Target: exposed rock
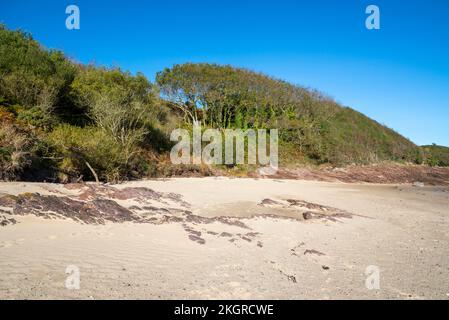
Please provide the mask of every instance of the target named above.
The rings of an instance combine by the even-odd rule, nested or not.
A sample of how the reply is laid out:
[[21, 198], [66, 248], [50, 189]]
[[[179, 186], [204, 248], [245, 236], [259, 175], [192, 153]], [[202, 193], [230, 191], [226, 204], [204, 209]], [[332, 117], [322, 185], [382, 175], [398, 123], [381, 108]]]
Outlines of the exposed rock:
[[[14, 215], [25, 215], [29, 214], [48, 219], [64, 218], [87, 224], [104, 224], [108, 222], [120, 223], [126, 222], [160, 224], [171, 223], [181, 223], [188, 235], [189, 239], [200, 244], [205, 244], [206, 240], [201, 237], [202, 233], [195, 229], [196, 225], [219, 223], [249, 229], [244, 223], [237, 218], [231, 217], [219, 217], [209, 218], [195, 215], [190, 211], [178, 208], [164, 207], [157, 207], [153, 205], [140, 206], [132, 205], [127, 208], [114, 201], [131, 199], [146, 203], [150, 200], [157, 201], [162, 204], [169, 204], [174, 202], [185, 207], [190, 205], [183, 201], [181, 196], [173, 193], [161, 193], [145, 188], [125, 188], [121, 190], [105, 185], [93, 185], [73, 184], [66, 187], [71, 190], [82, 189], [81, 193], [77, 195], [66, 196], [52, 195], [42, 195], [38, 193], [25, 193], [15, 196], [4, 194], [0, 196], [0, 206], [9, 207]], [[13, 219], [8, 219], [2, 215], [0, 219], [0, 225], [4, 226], [17, 222]], [[240, 239], [251, 242], [251, 237], [257, 236], [257, 233], [249, 233], [245, 235], [240, 235]], [[208, 231], [207, 234], [219, 236], [218, 232]], [[223, 233], [219, 235], [232, 237], [232, 234]]]
[[4, 215], [0, 215], [0, 226], [4, 226], [16, 224], [18, 222], [13, 218], [9, 218]]
[[[331, 207], [309, 202], [303, 200], [295, 199], [287, 199], [282, 202], [270, 199], [265, 199], [257, 205], [273, 208], [286, 209], [292, 210], [297, 210], [299, 217], [302, 217], [303, 220], [318, 219], [324, 219], [336, 222], [338, 218], [352, 218], [352, 214], [340, 209]], [[277, 218], [295, 219], [288, 215], [283, 215], [281, 212], [280, 214], [276, 214], [254, 215], [257, 216]], [[297, 221], [302, 219], [296, 219]]]
[[262, 206], [280, 205], [281, 204], [280, 202], [270, 199], [264, 199], [257, 205]]
[[13, 207], [16, 203], [18, 199], [18, 197], [13, 195], [7, 194], [0, 194], [0, 206], [9, 207]]
[[210, 218], [197, 215], [195, 215], [191, 212], [189, 211], [185, 211], [184, 213], [185, 219], [188, 223], [189, 222], [197, 224], [210, 224], [216, 222], [239, 227], [241, 228], [250, 229], [248, 226], [237, 218], [233, 217], [222, 216]]
[[239, 235], [240, 238], [248, 242], [252, 242], [253, 241], [249, 238], [241, 235]]
[[435, 167], [416, 165], [380, 164], [363, 166], [357, 165], [351, 165], [344, 168], [326, 168], [314, 169], [310, 168], [280, 169], [277, 172], [272, 178], [281, 179], [295, 179], [321, 181], [339, 181], [349, 183], [362, 182], [386, 184], [412, 183], [416, 181], [419, 181], [428, 185], [434, 185], [449, 186], [449, 168], [441, 167]]
[[18, 196], [16, 202], [13, 206], [13, 213], [19, 215], [33, 214], [37, 216], [51, 219], [59, 217], [68, 218], [85, 223], [98, 224], [103, 224], [107, 221], [117, 222], [132, 221], [137, 221], [141, 219], [131, 211], [121, 206], [114, 201], [110, 200], [98, 199], [88, 202], [74, 200], [68, 197], [60, 197], [52, 195], [41, 195], [37, 193], [25, 193]]
[[120, 189], [108, 185], [86, 184], [69, 184], [64, 186], [70, 190], [81, 190], [81, 193], [76, 198], [80, 200], [92, 200], [98, 198], [105, 198], [121, 200], [127, 200], [131, 199], [137, 202], [145, 204], [153, 200], [154, 201], [166, 204], [173, 202], [178, 204], [186, 208], [190, 206], [187, 202], [183, 201], [181, 195], [173, 193], [169, 193], [157, 192], [151, 189], [142, 187], [127, 187]]
[[227, 232], [223, 232], [219, 235], [222, 237], [232, 237], [232, 234], [231, 234]]
[[200, 244], [205, 244], [205, 240], [202, 238], [198, 236], [191, 234], [188, 236], [190, 240], [194, 241]]
[[255, 237], [261, 234], [258, 232], [248, 232], [250, 233], [246, 233], [245, 236], [250, 237]]
[[324, 256], [325, 254], [321, 252], [314, 249], [308, 249], [304, 251], [304, 255], [311, 254], [317, 255], [320, 256]]
[[306, 212], [305, 212], [301, 215], [303, 215], [304, 220], [308, 220], [313, 218], [313, 213], [309, 211], [308, 211]]

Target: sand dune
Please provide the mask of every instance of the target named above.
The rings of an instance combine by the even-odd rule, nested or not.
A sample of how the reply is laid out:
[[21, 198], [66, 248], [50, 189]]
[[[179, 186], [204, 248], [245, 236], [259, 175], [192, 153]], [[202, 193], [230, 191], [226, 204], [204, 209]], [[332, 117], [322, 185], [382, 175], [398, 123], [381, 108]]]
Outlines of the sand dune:
[[[291, 180], [208, 178], [175, 179], [139, 181], [110, 186], [19, 183], [0, 183], [0, 246], [0, 299], [106, 299], [110, 298], [149, 299], [334, 299], [345, 298], [449, 299], [449, 189], [444, 187], [415, 187], [407, 185], [350, 184]], [[80, 288], [73, 290], [65, 288], [67, 266], [76, 266], [80, 272]], [[367, 266], [377, 266], [380, 271], [380, 290], [371, 290], [366, 287]]]

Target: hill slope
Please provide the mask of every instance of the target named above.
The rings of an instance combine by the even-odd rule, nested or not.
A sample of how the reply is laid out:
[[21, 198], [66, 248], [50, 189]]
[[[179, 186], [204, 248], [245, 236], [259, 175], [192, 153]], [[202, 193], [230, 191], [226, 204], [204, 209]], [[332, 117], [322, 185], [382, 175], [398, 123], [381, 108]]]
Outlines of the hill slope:
[[309, 90], [262, 74], [239, 68], [209, 64], [185, 64], [176, 66], [158, 73], [156, 80], [164, 95], [168, 99], [176, 106], [182, 105], [183, 109], [189, 109], [192, 114], [201, 112], [195, 116], [203, 123], [212, 127], [229, 128], [279, 128], [286, 152], [282, 152], [285, 158], [293, 152], [296, 156], [289, 161], [298, 160], [298, 156], [319, 163], [329, 162], [334, 164], [357, 163], [369, 163], [384, 160], [420, 162], [420, 149], [406, 138], [352, 109], [343, 107], [318, 92]]
[[422, 146], [423, 151], [425, 156], [425, 159], [426, 163], [432, 166], [449, 166], [449, 147], [441, 146], [437, 145], [433, 144], [435, 145], [430, 145]]
[[[197, 120], [203, 127], [224, 128], [280, 128], [280, 164], [286, 166], [307, 163], [341, 165], [352, 163], [367, 164], [386, 160], [405, 162], [421, 163], [424, 150], [399, 134], [354, 110], [340, 105], [318, 92], [297, 86], [265, 75], [240, 68], [205, 63], [176, 65], [158, 73], [154, 85], [141, 74], [132, 75], [117, 68], [112, 69], [73, 63], [60, 52], [45, 49], [28, 34], [18, 31], [11, 31], [0, 24], [0, 179], [20, 179], [66, 181], [94, 179], [112, 181], [156, 175], [167, 175], [200, 168], [172, 168], [167, 159], [172, 144], [169, 140], [169, 134], [174, 128], [182, 126], [188, 128]], [[431, 164], [447, 165], [446, 160]], [[424, 149], [436, 153], [432, 146]]]

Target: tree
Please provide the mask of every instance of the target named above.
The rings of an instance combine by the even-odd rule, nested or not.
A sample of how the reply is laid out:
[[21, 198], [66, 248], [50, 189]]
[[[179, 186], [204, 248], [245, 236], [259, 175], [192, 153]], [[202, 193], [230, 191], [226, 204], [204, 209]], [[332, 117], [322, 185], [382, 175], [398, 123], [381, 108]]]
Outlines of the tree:
[[71, 85], [71, 94], [75, 97], [78, 107], [85, 110], [94, 124], [109, 134], [115, 141], [121, 145], [124, 153], [125, 165], [132, 158], [136, 151], [136, 145], [143, 140], [144, 136], [149, 132], [149, 125], [155, 121], [155, 113], [157, 98], [157, 92], [148, 80], [141, 74], [134, 76], [117, 69], [98, 68], [91, 66], [81, 68], [79, 73]]

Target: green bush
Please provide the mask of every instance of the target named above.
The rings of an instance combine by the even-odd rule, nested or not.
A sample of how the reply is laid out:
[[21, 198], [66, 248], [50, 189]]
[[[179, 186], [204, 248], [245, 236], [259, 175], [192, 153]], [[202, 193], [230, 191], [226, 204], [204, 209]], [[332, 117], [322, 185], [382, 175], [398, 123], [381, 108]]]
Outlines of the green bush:
[[60, 181], [67, 181], [79, 179], [91, 180], [95, 179], [95, 173], [100, 181], [119, 181], [127, 178], [132, 167], [136, 162], [137, 155], [131, 159], [124, 159], [129, 156], [124, 152], [122, 147], [109, 135], [102, 129], [95, 127], [86, 127], [82, 128], [65, 124], [57, 127], [48, 135], [48, 141], [54, 147], [53, 157], [58, 160], [58, 167], [60, 171]]
[[76, 66], [66, 58], [61, 52], [53, 50], [46, 50], [28, 34], [21, 31], [10, 31], [0, 24], [0, 100], [4, 106], [19, 105], [24, 109], [24, 119], [35, 125], [49, 127], [47, 120], [55, 121], [59, 113], [63, 114], [71, 111], [71, 104], [67, 96], [69, 87], [75, 76]]
[[33, 139], [29, 132], [27, 132], [14, 124], [12, 116], [1, 108], [0, 109], [0, 180], [14, 180], [20, 177], [21, 173], [31, 164], [31, 158], [33, 151]]
[[41, 128], [47, 131], [57, 125], [59, 121], [58, 117], [54, 115], [51, 111], [41, 106], [36, 106], [29, 108], [25, 109], [25, 108], [16, 109], [17, 111], [17, 119], [28, 123], [33, 126]]
[[434, 145], [430, 145], [424, 146], [422, 147], [424, 155], [425, 161], [425, 163], [431, 166], [449, 166], [449, 149], [448, 147], [440, 146], [433, 144]]

